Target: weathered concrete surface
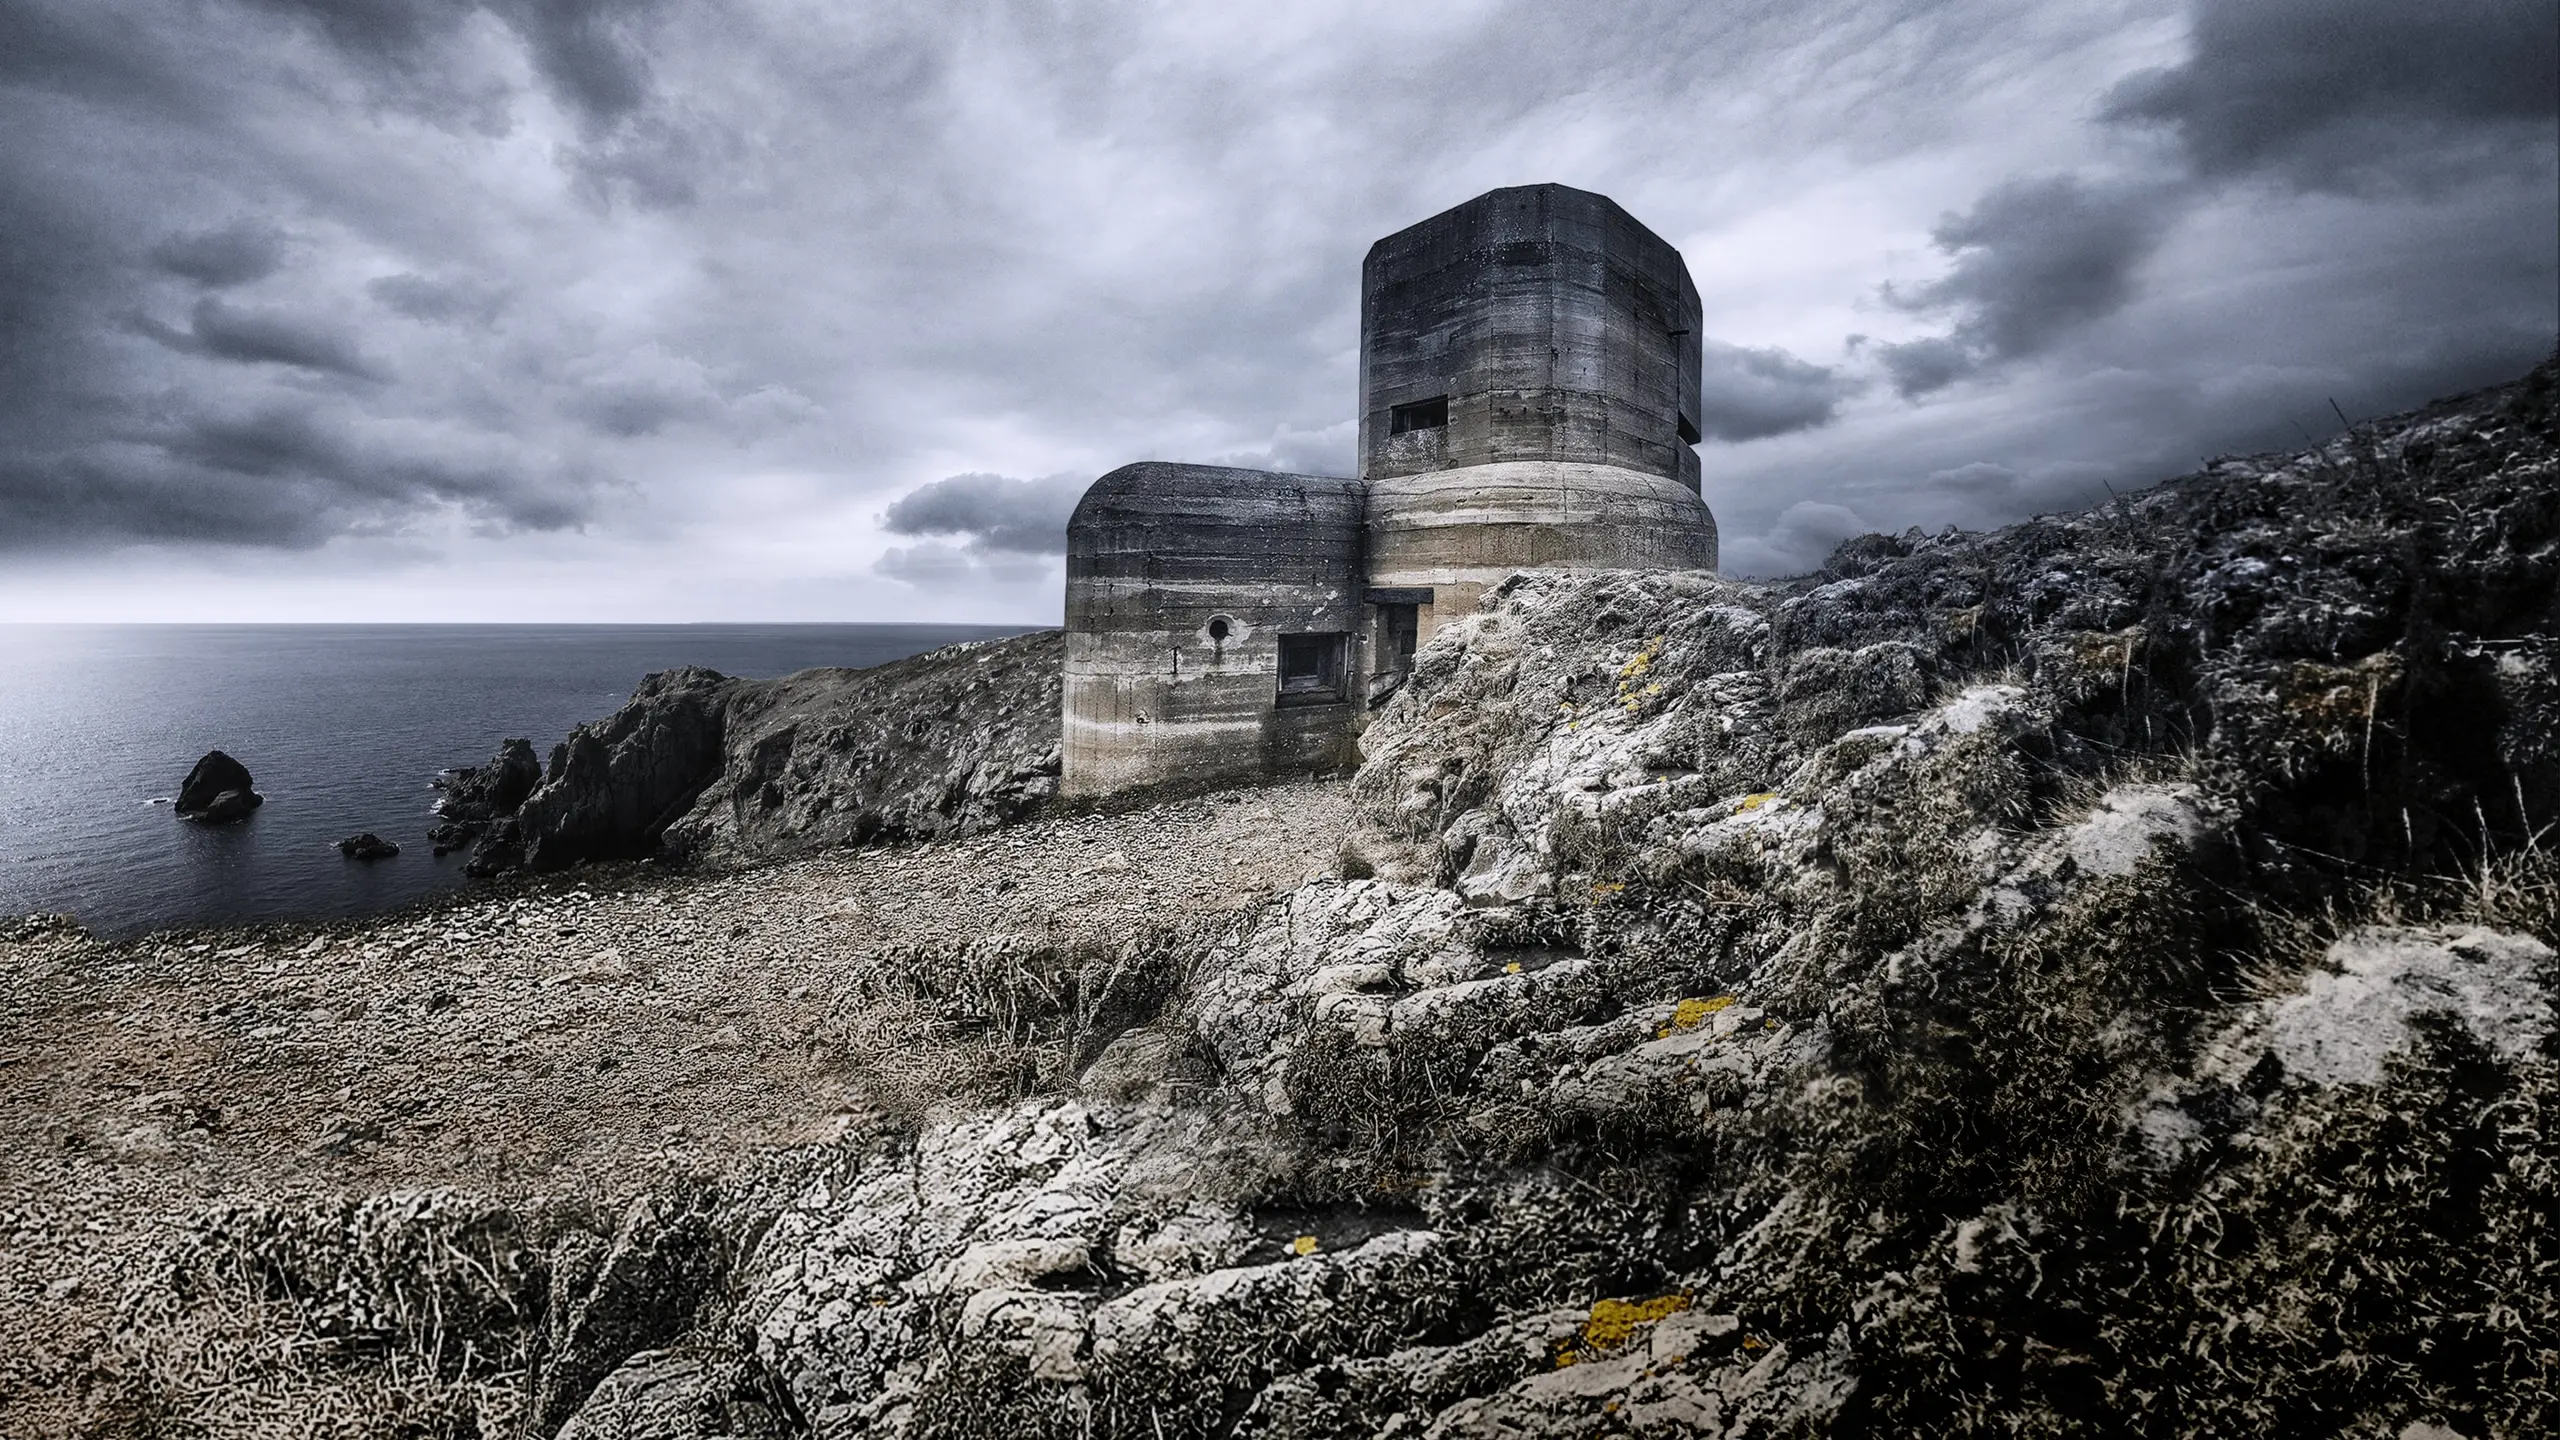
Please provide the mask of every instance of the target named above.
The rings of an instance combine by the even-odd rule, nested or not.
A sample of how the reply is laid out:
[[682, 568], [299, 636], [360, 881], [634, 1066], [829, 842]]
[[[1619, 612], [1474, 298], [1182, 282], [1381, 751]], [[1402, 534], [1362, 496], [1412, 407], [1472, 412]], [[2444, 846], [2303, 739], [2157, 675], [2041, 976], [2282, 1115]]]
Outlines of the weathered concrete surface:
[[1149, 462], [1114, 470], [1090, 487], [1069, 523], [1064, 718], [1064, 789], [1070, 795], [1106, 794], [1143, 786], [1208, 782], [1346, 764], [1357, 709], [1355, 688], [1339, 703], [1275, 704], [1282, 635], [1344, 635], [1346, 675], [1358, 676], [1363, 592], [1361, 560], [1364, 487], [1356, 480]]
[[[1698, 458], [1680, 433], [1685, 416], [1693, 428], [1701, 381], [1701, 302], [1679, 253], [1606, 197], [1556, 184], [1496, 189], [1375, 243], [1363, 267], [1362, 383], [1362, 472], [1368, 479], [1517, 460], [1556, 460], [1620, 466], [1666, 477], [1698, 491]], [[1446, 395], [1447, 426], [1392, 434], [1393, 407]]]
[[1713, 517], [1696, 494], [1659, 475], [1609, 465], [1532, 460], [1376, 478], [1369, 483], [1369, 583], [1382, 587], [1430, 588], [1435, 596], [1419, 613], [1419, 636], [1425, 642], [1440, 623], [1474, 610], [1483, 591], [1526, 569], [1713, 570], [1718, 559], [1718, 537]]

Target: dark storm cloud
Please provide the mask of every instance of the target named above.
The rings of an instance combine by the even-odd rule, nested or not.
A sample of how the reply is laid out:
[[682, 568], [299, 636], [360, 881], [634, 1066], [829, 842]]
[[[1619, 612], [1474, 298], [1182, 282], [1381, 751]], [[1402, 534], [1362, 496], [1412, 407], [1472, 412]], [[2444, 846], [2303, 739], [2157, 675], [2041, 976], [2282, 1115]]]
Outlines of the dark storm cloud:
[[[1327, 474], [1355, 467], [1359, 258], [1370, 241], [1490, 187], [1553, 180], [1606, 192], [1689, 254], [1712, 329], [1705, 414], [1707, 478], [1735, 569], [1802, 568], [1851, 524], [1988, 524], [2324, 422], [2326, 394], [2361, 415], [2508, 372], [2549, 345], [2551, 144], [2508, 79], [2477, 101], [2452, 88], [2496, 27], [2460, 5], [2418, 79], [2337, 80], [2387, 49], [2348, 35], [2334, 64], [2309, 6], [2200, 5], [2176, 63], [2156, 72], [2174, 0], [1827, 0], [1819, 5], [1424, 0], [1398, 7], [931, 0], [598, 4], [545, 0], [0, 0], [0, 484], [0, 545], [102, 551], [138, 540], [342, 546], [267, 572], [319, 581], [396, 543], [534, 593], [662, 596], [678, 571], [748, 608], [769, 574], [811, 586], [794, 615], [1049, 615], [1062, 520], [1084, 478], [1133, 459], [1213, 460]], [[159, 255], [246, 218], [292, 237], [274, 266]], [[2329, 160], [2358, 129], [2388, 129], [2391, 185]], [[594, 537], [502, 547], [466, 534], [577, 524]], [[2337, 25], [2408, 26], [2377, 0], [2337, 0]], [[1898, 330], [1844, 353], [1827, 348], [1882, 307]], [[2485, 185], [2496, 141], [2521, 159]]]
[[1783, 349], [1746, 347], [1709, 339], [1703, 341], [1703, 400], [1698, 418], [1700, 431], [1707, 437], [1733, 441], [1760, 439], [1829, 424], [1836, 416], [1840, 402], [1855, 390], [1856, 384], [1833, 368], [1801, 360]]
[[2184, 63], [2134, 74], [2106, 95], [2102, 115], [2110, 121], [2170, 127], [2198, 174], [2215, 177], [2269, 175], [2305, 189], [2353, 189], [2386, 180], [2425, 187], [2481, 162], [2530, 163], [2560, 109], [2560, 7], [2543, 0], [2432, 0], [2419, 4], [2341, 4], [2334, 0], [2213, 0], [2192, 10], [2192, 57]]
[[386, 378], [381, 370], [362, 355], [353, 339], [338, 329], [304, 316], [235, 304], [207, 295], [192, 307], [189, 329], [180, 330], [143, 317], [135, 322], [138, 330], [170, 348], [242, 363], [270, 363], [373, 381]]
[[371, 518], [421, 498], [460, 505], [485, 520], [525, 529], [554, 530], [578, 524], [591, 509], [585, 487], [567, 478], [527, 473], [500, 459], [462, 447], [440, 452], [431, 441], [388, 444], [353, 434], [343, 420], [278, 406], [245, 415], [199, 417], [159, 440], [168, 459], [199, 472], [252, 479], [286, 479], [297, 483], [296, 492], [345, 520]]
[[648, 94], [649, 70], [641, 48], [643, 26], [657, 6], [654, 0], [515, 0], [494, 7], [526, 40], [538, 66], [559, 93], [594, 124], [608, 124], [634, 111]]
[[971, 535], [973, 549], [1030, 555], [1063, 554], [1067, 520], [1093, 477], [1068, 473], [1025, 480], [987, 473], [964, 473], [926, 484], [892, 502], [881, 519], [890, 534], [905, 536]]
[[2177, 172], [2132, 180], [2060, 175], [2011, 179], [1938, 227], [1932, 241], [1954, 261], [1944, 277], [1912, 288], [1885, 287], [1887, 303], [1916, 312], [1949, 314], [1956, 322], [1946, 336], [1875, 347], [1889, 379], [1905, 399], [1923, 396], [2003, 361], [2035, 354], [2132, 302], [2139, 268], [2169, 232], [2230, 182], [2264, 178], [2304, 191], [2441, 190], [2488, 170], [2547, 176], [2560, 114], [2560, 8], [2540, 0], [2451, 0], [2422, 6], [2325, 0], [2201, 0], [2190, 9], [2190, 59], [2119, 80], [2101, 99], [2099, 119], [2110, 127], [2164, 127], [2178, 140]]
[[151, 250], [151, 258], [160, 268], [210, 288], [228, 288], [264, 278], [282, 268], [289, 240], [281, 229], [268, 222], [244, 220], [223, 227], [175, 236]]
[[2134, 298], [2136, 269], [2152, 252], [2181, 207], [2173, 191], [2156, 183], [2105, 184], [2066, 174], [2010, 181], [1990, 191], [1965, 214], [1947, 216], [1931, 234], [1934, 245], [1953, 259], [1945, 276], [1911, 288], [1886, 288], [1887, 303], [1913, 312], [1955, 315], [1955, 326], [1949, 337], [1878, 347], [1898, 391], [1906, 397], [1929, 393], [1984, 365], [2038, 353], [2077, 328], [2113, 313]]
[[572, 475], [535, 473], [460, 445], [441, 453], [432, 442], [387, 443], [351, 436], [333, 419], [278, 407], [244, 415], [194, 418], [156, 436], [119, 439], [51, 455], [0, 458], [0, 548], [80, 540], [105, 531], [131, 541], [307, 548], [396, 519], [423, 499], [451, 506], [477, 524], [521, 530], [556, 530], [580, 525], [592, 512], [592, 484]]

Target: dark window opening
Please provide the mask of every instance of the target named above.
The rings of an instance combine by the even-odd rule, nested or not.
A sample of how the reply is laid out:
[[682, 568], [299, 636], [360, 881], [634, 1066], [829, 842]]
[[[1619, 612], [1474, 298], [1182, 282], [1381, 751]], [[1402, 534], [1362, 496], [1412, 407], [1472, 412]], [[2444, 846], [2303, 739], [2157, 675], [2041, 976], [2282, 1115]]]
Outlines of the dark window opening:
[[1341, 633], [1284, 635], [1278, 638], [1279, 661], [1278, 694], [1282, 703], [1309, 703], [1341, 700], [1349, 636]]
[[1397, 435], [1419, 430], [1445, 427], [1448, 422], [1448, 400], [1446, 395], [1392, 407], [1390, 414], [1390, 435]]
[[1702, 437], [1698, 424], [1685, 413], [1678, 416], [1677, 429], [1679, 440], [1684, 444], [1695, 446], [1700, 443]]
[[1417, 645], [1418, 625], [1418, 606], [1411, 604], [1381, 604], [1378, 613], [1378, 651], [1375, 674], [1403, 674], [1410, 670]]

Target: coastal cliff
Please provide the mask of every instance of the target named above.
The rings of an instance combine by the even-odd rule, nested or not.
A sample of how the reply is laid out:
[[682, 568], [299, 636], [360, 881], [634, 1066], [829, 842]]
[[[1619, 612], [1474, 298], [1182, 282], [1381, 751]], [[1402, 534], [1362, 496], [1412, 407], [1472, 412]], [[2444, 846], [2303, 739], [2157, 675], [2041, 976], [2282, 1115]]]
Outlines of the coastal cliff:
[[[617, 1026], [696, 1025], [674, 1053], [748, 1067], [724, 1106], [823, 1078], [844, 1088], [833, 1129], [739, 1148], [576, 1223], [495, 1183], [353, 1201], [282, 1197], [189, 1215], [134, 1309], [146, 1337], [251, 1312], [372, 1356], [449, 1356], [431, 1399], [489, 1431], [598, 1437], [2197, 1435], [2528, 1437], [2559, 1424], [2560, 870], [2540, 841], [2560, 796], [2560, 365], [2515, 383], [2368, 425], [2300, 454], [2233, 459], [2095, 510], [1983, 533], [1858, 538], [1815, 575], [1763, 586], [1692, 574], [1527, 574], [1435, 634], [1370, 730], [1350, 785], [1228, 793], [1115, 817], [1024, 815], [1054, 763], [1054, 635], [902, 661], [939, 709], [875, 713], [834, 683], [666, 676], [553, 762], [525, 847], [591, 845], [563, 816], [614, 811], [692, 853], [749, 857], [868, 836], [941, 834], [942, 843], [659, 881], [535, 925], [498, 902], [412, 942], [542, 985], [543, 1026], [575, 1033], [581, 993], [620, 995]], [[38, 926], [6, 942], [66, 973], [108, 973], [78, 937]], [[99, 1368], [114, 1395], [177, 1393], [146, 1343]], [[872, 783], [850, 756], [907, 757]]]
[[773, 680], [738, 679], [696, 666], [650, 675], [615, 715], [580, 726], [554, 750], [537, 786], [472, 849], [471, 873], [486, 876], [519, 869], [541, 872], [665, 853], [686, 860], [727, 863], [776, 858], [842, 845], [966, 834], [1021, 818], [1055, 792], [1058, 770], [1060, 634], [1045, 631], [999, 640], [965, 643], [867, 669], [820, 668]]

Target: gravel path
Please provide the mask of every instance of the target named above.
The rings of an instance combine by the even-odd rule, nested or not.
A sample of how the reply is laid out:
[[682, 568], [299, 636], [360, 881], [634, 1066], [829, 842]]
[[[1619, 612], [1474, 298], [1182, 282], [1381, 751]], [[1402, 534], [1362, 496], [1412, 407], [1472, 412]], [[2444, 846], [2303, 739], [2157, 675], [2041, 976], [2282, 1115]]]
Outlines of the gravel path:
[[1115, 938], [1156, 922], [1248, 905], [1331, 867], [1348, 814], [1340, 783], [1308, 782], [1220, 794], [1118, 814], [1048, 819], [943, 845], [843, 852], [728, 875], [672, 876], [641, 865], [464, 894], [420, 912], [366, 922], [167, 932], [113, 944], [41, 922], [0, 922], [0, 1403], [0, 1434], [43, 1434], [101, 1337], [127, 1279], [194, 1214], [211, 1205], [450, 1185], [498, 1195], [573, 1194], [614, 1202], [676, 1172], [716, 1172], [761, 1151], [835, 1138], [869, 1114], [864, 1096], [814, 1039], [827, 1002], [887, 944], [949, 945], [998, 931]]

